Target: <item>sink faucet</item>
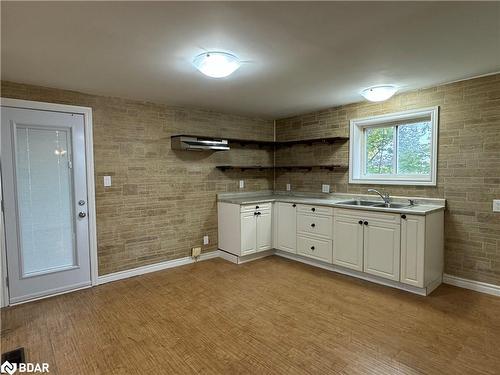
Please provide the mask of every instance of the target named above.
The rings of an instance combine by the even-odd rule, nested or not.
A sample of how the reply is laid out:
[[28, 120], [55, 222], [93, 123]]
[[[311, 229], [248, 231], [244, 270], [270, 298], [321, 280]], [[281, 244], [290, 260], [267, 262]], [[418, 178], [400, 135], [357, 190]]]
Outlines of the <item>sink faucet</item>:
[[388, 206], [390, 205], [390, 197], [389, 193], [385, 192], [383, 194], [377, 190], [375, 189], [368, 189], [368, 192], [374, 192], [380, 196], [384, 201], [385, 205]]

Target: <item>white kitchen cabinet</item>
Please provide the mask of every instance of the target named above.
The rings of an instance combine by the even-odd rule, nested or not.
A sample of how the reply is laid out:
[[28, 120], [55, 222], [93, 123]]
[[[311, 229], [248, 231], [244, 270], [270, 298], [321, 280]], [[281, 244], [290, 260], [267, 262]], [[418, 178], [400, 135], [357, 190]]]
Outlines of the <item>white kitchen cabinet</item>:
[[388, 279], [399, 281], [400, 265], [400, 221], [399, 214], [358, 210], [336, 209], [335, 212], [333, 244], [333, 263], [345, 267], [371, 274]]
[[396, 219], [394, 214], [382, 214], [376, 216], [387, 216], [380, 219], [366, 217], [363, 224], [364, 230], [363, 237], [364, 251], [364, 264], [363, 268], [364, 272], [392, 280], [399, 281], [400, 269], [400, 227], [399, 220], [391, 220], [392, 218]]
[[401, 215], [401, 265], [400, 282], [417, 287], [425, 287], [429, 285], [435, 285], [440, 283], [442, 279], [443, 259], [443, 238], [444, 228], [443, 211], [438, 211], [425, 216], [413, 215]]
[[258, 252], [272, 249], [272, 204], [268, 203], [257, 205], [249, 205], [241, 206], [237, 204], [218, 202], [218, 248], [238, 256], [244, 256]]
[[255, 212], [243, 212], [240, 217], [241, 217], [240, 227], [241, 229], [241, 255], [245, 255], [250, 254], [256, 252], [257, 244], [257, 228], [256, 217]]
[[277, 232], [276, 237], [276, 247], [277, 249], [293, 253], [297, 252], [296, 242], [297, 230], [297, 223], [296, 204], [284, 202], [278, 202], [276, 205], [276, 212], [277, 216], [276, 223], [276, 228]]
[[319, 238], [297, 235], [297, 253], [300, 255], [319, 260], [325, 262], [332, 263], [332, 241]]
[[356, 215], [337, 215], [334, 217], [333, 232], [333, 263], [345, 267], [359, 271], [363, 271], [363, 227], [361, 215], [357, 215], [353, 212]]
[[256, 252], [261, 251], [270, 250], [272, 247], [272, 218], [271, 209], [257, 211], [255, 216], [256, 228]]

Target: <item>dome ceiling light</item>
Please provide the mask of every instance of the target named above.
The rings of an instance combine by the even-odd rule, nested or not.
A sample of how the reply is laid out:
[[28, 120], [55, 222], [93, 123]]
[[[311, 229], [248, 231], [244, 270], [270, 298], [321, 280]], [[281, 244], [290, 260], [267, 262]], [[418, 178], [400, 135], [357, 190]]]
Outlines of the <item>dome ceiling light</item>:
[[205, 52], [195, 57], [192, 64], [202, 73], [207, 76], [214, 78], [223, 78], [228, 76], [235, 72], [240, 67], [241, 63], [238, 57], [229, 53], [215, 51]]
[[398, 87], [394, 85], [378, 85], [374, 86], [364, 89], [360, 94], [366, 99], [373, 102], [378, 102], [387, 100], [391, 97], [398, 91]]

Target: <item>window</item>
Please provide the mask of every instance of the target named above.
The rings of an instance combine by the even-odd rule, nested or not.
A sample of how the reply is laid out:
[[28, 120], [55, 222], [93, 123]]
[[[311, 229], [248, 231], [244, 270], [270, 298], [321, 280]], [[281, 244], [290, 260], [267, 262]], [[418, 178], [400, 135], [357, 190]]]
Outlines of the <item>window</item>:
[[438, 121], [438, 107], [434, 107], [360, 119], [351, 120], [350, 129], [350, 170], [349, 183], [408, 185], [436, 185], [437, 147]]

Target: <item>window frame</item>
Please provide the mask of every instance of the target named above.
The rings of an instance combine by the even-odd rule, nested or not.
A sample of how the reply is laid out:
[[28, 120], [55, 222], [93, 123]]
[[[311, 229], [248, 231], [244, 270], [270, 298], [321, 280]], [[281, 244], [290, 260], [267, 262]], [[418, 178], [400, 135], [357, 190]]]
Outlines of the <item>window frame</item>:
[[[439, 106], [431, 107], [362, 118], [354, 119], [350, 120], [350, 137], [349, 160], [349, 184], [405, 185], [437, 186], [437, 180], [438, 138], [439, 114]], [[421, 118], [423, 117], [430, 117], [431, 127], [431, 137], [430, 174], [421, 176], [417, 175], [399, 175], [395, 174], [383, 176], [379, 175], [370, 176], [365, 173], [366, 169], [366, 164], [365, 129], [379, 127], [387, 127], [396, 122]], [[398, 161], [397, 148], [394, 157], [394, 164]], [[397, 137], [397, 131], [394, 131], [394, 137]]]

